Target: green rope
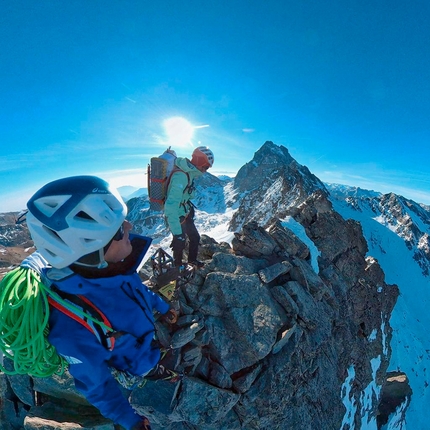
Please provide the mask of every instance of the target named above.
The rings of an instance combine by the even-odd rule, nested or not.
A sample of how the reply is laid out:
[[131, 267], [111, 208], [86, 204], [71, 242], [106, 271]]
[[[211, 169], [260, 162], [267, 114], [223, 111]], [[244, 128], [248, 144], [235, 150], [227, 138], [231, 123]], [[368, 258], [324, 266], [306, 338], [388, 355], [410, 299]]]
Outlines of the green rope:
[[0, 348], [5, 357], [13, 361], [14, 370], [9, 370], [0, 364], [0, 370], [7, 374], [26, 374], [37, 377], [46, 377], [56, 374], [61, 375], [67, 366], [67, 362], [57, 353], [53, 345], [48, 342], [47, 338], [49, 331], [48, 323], [49, 315], [49, 308], [47, 295], [49, 290], [44, 286], [38, 273], [31, 269], [19, 267], [8, 273], [0, 283]]

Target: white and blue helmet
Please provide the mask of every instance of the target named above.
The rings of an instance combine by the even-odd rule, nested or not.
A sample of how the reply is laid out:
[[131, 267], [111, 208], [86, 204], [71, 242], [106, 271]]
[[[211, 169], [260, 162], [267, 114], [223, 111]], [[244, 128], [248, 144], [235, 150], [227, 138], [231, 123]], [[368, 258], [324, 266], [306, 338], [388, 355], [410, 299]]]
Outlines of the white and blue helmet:
[[117, 190], [113, 188], [103, 179], [93, 176], [75, 176], [57, 180], [49, 183], [44, 186], [31, 197], [27, 204], [28, 212], [26, 217], [28, 226], [31, 236], [38, 251], [53, 267], [61, 269], [96, 251], [102, 250], [110, 241], [122, 224], [127, 214], [127, 208]]

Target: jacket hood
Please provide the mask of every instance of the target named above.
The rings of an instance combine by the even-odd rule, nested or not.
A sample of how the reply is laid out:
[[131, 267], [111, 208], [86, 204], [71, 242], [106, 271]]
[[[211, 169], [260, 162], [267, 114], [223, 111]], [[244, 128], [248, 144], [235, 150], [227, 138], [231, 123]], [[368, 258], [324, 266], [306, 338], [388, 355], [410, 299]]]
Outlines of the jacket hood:
[[182, 170], [190, 175], [191, 180], [199, 177], [203, 175], [203, 173], [194, 166], [189, 159], [185, 158], [178, 157], [175, 162], [176, 166], [180, 168]]
[[[56, 283], [59, 288], [63, 291], [75, 294], [85, 294], [85, 287], [98, 286], [103, 286], [111, 283], [108, 279], [118, 276], [127, 276], [137, 272], [143, 263], [143, 259], [152, 241], [151, 238], [138, 235], [130, 234], [130, 240], [132, 244], [132, 253], [122, 261], [117, 263], [109, 263], [108, 267], [99, 269], [86, 267], [77, 265], [72, 265], [63, 269], [47, 269], [46, 276], [51, 283]], [[76, 278], [76, 274], [80, 276], [83, 282], [79, 282]]]

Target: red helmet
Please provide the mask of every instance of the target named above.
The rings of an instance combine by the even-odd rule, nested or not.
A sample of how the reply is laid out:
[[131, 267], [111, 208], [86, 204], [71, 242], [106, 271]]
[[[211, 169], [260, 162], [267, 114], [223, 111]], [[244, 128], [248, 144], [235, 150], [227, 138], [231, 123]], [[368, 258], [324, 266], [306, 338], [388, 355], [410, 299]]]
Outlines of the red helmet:
[[207, 167], [208, 168], [213, 166], [214, 161], [214, 157], [213, 153], [208, 147], [204, 146], [199, 146], [201, 147], [198, 147], [193, 151], [192, 156], [191, 163], [197, 167], [199, 168], [203, 167]]

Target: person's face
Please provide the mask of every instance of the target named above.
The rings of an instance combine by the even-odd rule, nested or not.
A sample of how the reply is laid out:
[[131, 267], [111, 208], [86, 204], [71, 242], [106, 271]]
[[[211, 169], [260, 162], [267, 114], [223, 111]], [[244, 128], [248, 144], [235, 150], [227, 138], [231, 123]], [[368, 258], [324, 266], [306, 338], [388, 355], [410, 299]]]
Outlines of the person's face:
[[211, 167], [209, 164], [199, 167], [197, 167], [197, 169], [204, 173]]
[[[129, 233], [132, 228], [132, 224], [125, 220], [122, 225], [120, 229], [116, 235], [118, 240], [114, 239], [105, 253], [105, 261], [109, 263], [109, 262], [114, 263], [121, 261], [129, 255], [132, 251], [132, 247], [131, 243], [129, 239]], [[122, 239], [121, 236], [121, 228], [122, 230]]]

